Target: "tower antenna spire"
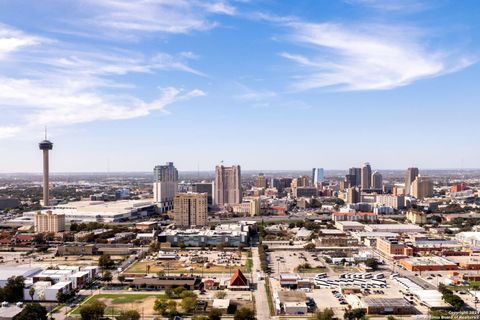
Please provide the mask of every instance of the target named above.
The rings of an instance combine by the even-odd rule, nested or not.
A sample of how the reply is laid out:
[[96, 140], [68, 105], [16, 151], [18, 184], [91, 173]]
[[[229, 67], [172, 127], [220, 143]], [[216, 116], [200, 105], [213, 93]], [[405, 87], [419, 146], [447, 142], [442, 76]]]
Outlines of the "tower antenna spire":
[[45, 131], [44, 129], [45, 133], [45, 140], [47, 140], [47, 127], [45, 124]]

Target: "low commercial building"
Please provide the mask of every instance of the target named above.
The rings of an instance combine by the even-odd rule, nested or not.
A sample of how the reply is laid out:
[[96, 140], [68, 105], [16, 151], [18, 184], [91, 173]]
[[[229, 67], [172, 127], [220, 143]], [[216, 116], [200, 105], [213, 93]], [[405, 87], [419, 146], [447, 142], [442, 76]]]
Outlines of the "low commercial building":
[[472, 247], [480, 247], [480, 232], [476, 231], [477, 232], [460, 232], [455, 236], [457, 240], [468, 245]]
[[365, 225], [365, 231], [370, 232], [384, 232], [403, 233], [407, 234], [424, 233], [425, 229], [419, 226], [412, 224], [367, 224], [369, 225]]
[[376, 213], [372, 212], [336, 212], [332, 214], [332, 220], [335, 221], [363, 221], [374, 222], [378, 220], [378, 216]]
[[400, 242], [395, 238], [378, 238], [376, 242], [376, 249], [385, 255], [396, 259], [413, 255], [413, 249], [401, 242]]
[[360, 298], [355, 295], [347, 295], [346, 298], [347, 302], [354, 308], [359, 308], [365, 310], [367, 314], [389, 314], [402, 315], [413, 314], [416, 312], [415, 308], [403, 298], [394, 298], [372, 297], [364, 297]]
[[186, 245], [184, 246], [202, 247], [215, 246], [221, 243], [225, 244], [226, 246], [237, 247], [241, 244], [248, 244], [249, 240], [249, 225], [240, 223], [238, 224], [231, 224], [219, 225], [213, 230], [204, 228], [200, 229], [175, 230], [167, 229], [158, 235], [158, 241], [162, 243], [169, 243], [173, 246]]
[[441, 257], [435, 257], [414, 257], [406, 259], [401, 259], [400, 264], [405, 268], [410, 271], [416, 272], [419, 271], [441, 271], [454, 270], [458, 270], [457, 264], [445, 258]]
[[335, 227], [340, 230], [343, 231], [352, 231], [356, 232], [359, 231], [363, 231], [365, 227], [365, 225], [357, 221], [335, 221]]
[[2, 302], [0, 305], [0, 320], [12, 320], [16, 318], [22, 311], [23, 309], [21, 303], [15, 304], [10, 304], [7, 302]]
[[[120, 201], [112, 201], [108, 202], [100, 201], [77, 201], [55, 206], [53, 209], [39, 211], [43, 214], [47, 213], [47, 211], [51, 211], [53, 215], [65, 215], [65, 222], [70, 223], [74, 222], [79, 223], [86, 222], [102, 222], [107, 223], [128, 221], [147, 217], [156, 214], [156, 206], [152, 201], [138, 200], [122, 200]], [[23, 215], [23, 219], [34, 221], [37, 212], [25, 212]]]
[[280, 291], [274, 293], [274, 297], [276, 308], [277, 314], [284, 313], [288, 315], [305, 315], [308, 309], [306, 303], [307, 298], [305, 293], [301, 291], [295, 291]]

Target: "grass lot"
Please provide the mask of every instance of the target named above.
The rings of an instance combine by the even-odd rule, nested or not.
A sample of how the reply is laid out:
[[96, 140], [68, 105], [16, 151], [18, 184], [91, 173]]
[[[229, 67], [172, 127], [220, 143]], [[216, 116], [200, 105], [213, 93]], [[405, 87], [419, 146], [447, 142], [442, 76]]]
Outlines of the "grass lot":
[[327, 269], [324, 267], [313, 267], [311, 268], [300, 268], [297, 270], [296, 271], [300, 273], [322, 273], [326, 272]]
[[[138, 310], [144, 310], [145, 315], [150, 315], [154, 314], [153, 307], [153, 302], [159, 297], [165, 296], [160, 294], [136, 293], [129, 294], [125, 293], [126, 294], [99, 294], [89, 297], [84, 303], [92, 302], [97, 300], [103, 302], [107, 304], [105, 315], [118, 314], [122, 310], [129, 310], [133, 309]], [[80, 306], [70, 312], [71, 315], [80, 315]]]
[[127, 274], [131, 273], [134, 274], [143, 274], [147, 273], [147, 266], [149, 266], [149, 273], [163, 273], [167, 274], [186, 273], [200, 274], [219, 273], [234, 273], [239, 268], [243, 272], [250, 272], [253, 264], [251, 258], [246, 258], [246, 252], [242, 256], [243, 266], [233, 266], [213, 265], [208, 268], [204, 268], [202, 264], [191, 264], [192, 269], [186, 268], [181, 260], [160, 260], [152, 261], [146, 260], [138, 261], [131, 265], [125, 272]]
[[468, 285], [458, 286], [448, 286], [449, 289], [455, 291], [469, 289], [475, 286], [478, 288], [480, 288], [480, 281], [470, 281]]

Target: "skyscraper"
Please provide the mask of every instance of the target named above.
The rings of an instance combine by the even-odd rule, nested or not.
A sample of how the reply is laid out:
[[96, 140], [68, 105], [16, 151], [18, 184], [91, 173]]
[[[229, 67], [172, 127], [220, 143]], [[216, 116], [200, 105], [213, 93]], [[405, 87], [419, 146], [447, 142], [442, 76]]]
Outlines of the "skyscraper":
[[43, 151], [43, 204], [45, 207], [49, 206], [49, 151], [53, 149], [53, 144], [51, 141], [47, 140], [47, 135], [45, 130], [45, 140], [41, 141], [39, 144], [39, 149]]
[[255, 180], [255, 187], [260, 188], [265, 188], [267, 187], [266, 178], [263, 173], [259, 173]]
[[433, 183], [430, 178], [418, 175], [411, 185], [411, 195], [418, 199], [422, 199], [426, 198], [434, 196], [433, 195]]
[[226, 167], [222, 165], [217, 165], [215, 172], [215, 195], [214, 199], [216, 205], [221, 206], [232, 204], [237, 204], [241, 203], [242, 199], [241, 176], [241, 170], [239, 165], [235, 165], [230, 167]]
[[360, 192], [358, 188], [356, 187], [351, 187], [347, 189], [347, 202], [348, 204], [352, 204], [360, 202]]
[[381, 174], [377, 171], [376, 171], [372, 174], [371, 181], [371, 188], [377, 190], [382, 190], [383, 184], [383, 178]]
[[369, 163], [364, 163], [366, 164], [362, 167], [361, 174], [361, 184], [362, 190], [366, 190], [371, 188], [371, 180], [372, 172], [371, 167]]
[[349, 169], [348, 179], [349, 181], [350, 187], [359, 186], [361, 185], [361, 172], [362, 172], [361, 168], [357, 168], [353, 167]]
[[412, 168], [408, 168], [405, 177], [405, 193], [406, 195], [410, 195], [411, 193], [411, 185], [416, 178], [418, 177], [419, 173], [419, 169], [415, 167], [410, 167]]
[[202, 226], [206, 225], [207, 221], [208, 203], [208, 193], [177, 193], [174, 198], [174, 220], [176, 225], [185, 227], [198, 226]]
[[168, 162], [164, 165], [159, 165], [155, 166], [153, 172], [154, 176], [153, 189], [154, 196], [154, 200], [159, 208], [160, 212], [165, 212], [173, 208], [173, 200], [178, 188], [178, 172], [172, 162]]
[[324, 169], [322, 168], [313, 168], [312, 171], [312, 180], [313, 186], [316, 186], [320, 184], [325, 181], [324, 174]]

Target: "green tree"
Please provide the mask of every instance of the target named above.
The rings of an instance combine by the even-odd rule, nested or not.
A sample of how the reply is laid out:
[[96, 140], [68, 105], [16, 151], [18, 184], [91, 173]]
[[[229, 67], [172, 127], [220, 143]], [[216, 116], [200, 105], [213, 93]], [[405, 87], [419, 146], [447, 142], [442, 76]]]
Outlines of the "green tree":
[[102, 301], [95, 300], [95, 301], [84, 304], [80, 307], [80, 311], [81, 319], [84, 320], [98, 320], [102, 318], [104, 314], [106, 307], [105, 303], [101, 302]]
[[30, 298], [31, 296], [31, 301], [33, 301], [34, 293], [35, 295], [35, 289], [33, 285], [31, 288], [30, 286], [29, 293]]
[[117, 278], [118, 280], [121, 284], [123, 287], [123, 282], [124, 282], [126, 277], [124, 276], [126, 275], [120, 274]]
[[117, 320], [139, 320], [140, 318], [140, 313], [136, 310], [129, 310], [127, 311], [121, 311], [119, 316], [116, 317]]
[[47, 309], [38, 303], [31, 303], [26, 305], [22, 311], [15, 318], [15, 320], [46, 320], [48, 319], [47, 314]]
[[334, 313], [332, 309], [331, 308], [327, 308], [321, 311], [318, 311], [315, 315], [313, 319], [316, 320], [332, 320], [334, 317]]
[[23, 290], [25, 285], [25, 281], [24, 277], [20, 276], [14, 276], [9, 278], [8, 277], [7, 283], [3, 289], [2, 288], [1, 292], [3, 296], [2, 298], [3, 300], [1, 301], [14, 302], [23, 301]]
[[112, 281], [113, 277], [111, 272], [107, 270], [108, 271], [103, 272], [102, 276], [102, 280], [107, 283]]
[[103, 269], [109, 269], [113, 267], [114, 265], [114, 263], [109, 254], [102, 254], [99, 259], [98, 262], [99, 267], [100, 267]]
[[192, 312], [195, 308], [196, 306], [197, 298], [196, 297], [192, 297], [186, 296], [188, 297], [183, 298], [181, 302], [181, 306], [184, 311], [190, 313], [188, 312]]
[[366, 313], [364, 309], [356, 308], [358, 309], [347, 310], [344, 314], [344, 319], [347, 320], [359, 320], [363, 319]]
[[250, 309], [245, 307], [240, 307], [242, 308], [237, 309], [234, 315], [234, 320], [255, 320], [255, 316], [254, 312]]
[[365, 261], [365, 265], [373, 270], [377, 270], [378, 268], [378, 261], [374, 258], [369, 258]]
[[209, 311], [208, 318], [208, 320], [221, 320], [222, 314], [221, 310], [213, 308]]

